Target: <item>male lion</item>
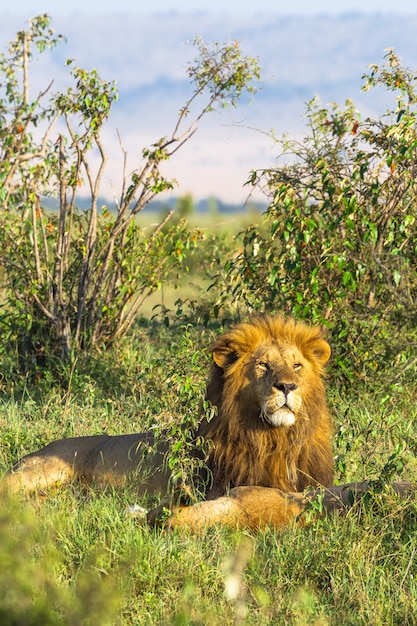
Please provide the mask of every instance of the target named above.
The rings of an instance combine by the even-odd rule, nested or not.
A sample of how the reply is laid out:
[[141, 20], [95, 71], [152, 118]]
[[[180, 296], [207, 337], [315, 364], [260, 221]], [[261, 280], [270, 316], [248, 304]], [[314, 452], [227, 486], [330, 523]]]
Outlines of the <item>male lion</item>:
[[[277, 526], [287, 523], [302, 510], [303, 498], [300, 493], [308, 486], [330, 486], [333, 480], [332, 435], [332, 420], [327, 406], [322, 376], [331, 351], [320, 329], [279, 316], [254, 316], [249, 322], [239, 324], [218, 338], [212, 349], [213, 361], [207, 385], [206, 397], [217, 410], [215, 417], [208, 421], [204, 418], [193, 436], [202, 437], [210, 443], [206, 461], [212, 476], [206, 492], [207, 502], [188, 507], [175, 508], [170, 524], [200, 527], [213, 522], [256, 527], [271, 523]], [[164, 456], [167, 452], [167, 446], [156, 441], [152, 433], [112, 436], [103, 435], [59, 440], [21, 459], [4, 478], [7, 489], [31, 491], [65, 483], [75, 478], [91, 481], [114, 482], [139, 468], [146, 478], [138, 481], [138, 492], [166, 492], [169, 479]], [[146, 454], [150, 449], [155, 450], [155, 455]], [[157, 513], [150, 516], [155, 521]]]

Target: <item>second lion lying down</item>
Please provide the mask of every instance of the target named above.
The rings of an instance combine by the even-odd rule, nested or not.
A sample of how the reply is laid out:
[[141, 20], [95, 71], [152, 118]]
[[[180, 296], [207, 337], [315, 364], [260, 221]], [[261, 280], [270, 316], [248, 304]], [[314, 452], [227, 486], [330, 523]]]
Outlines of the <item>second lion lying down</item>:
[[[255, 528], [268, 524], [282, 526], [292, 521], [302, 508], [302, 496], [296, 496], [308, 486], [329, 486], [333, 483], [332, 421], [326, 400], [323, 380], [324, 368], [330, 356], [330, 348], [320, 329], [282, 317], [255, 316], [251, 321], [239, 324], [218, 338], [212, 349], [213, 361], [208, 379], [206, 398], [217, 409], [215, 417], [209, 421], [203, 419], [193, 437], [202, 437], [210, 443], [206, 462], [212, 477], [206, 493], [207, 502], [188, 507], [175, 507], [170, 524], [197, 527], [216, 522], [232, 525], [248, 525]], [[152, 432], [115, 436], [102, 435], [58, 440], [20, 460], [5, 477], [4, 484], [8, 490], [42, 490], [57, 484], [62, 485], [74, 479], [114, 483], [134, 471], [139, 471], [138, 493], [167, 493], [169, 473], [164, 462], [167, 446], [154, 440]], [[230, 497], [220, 497], [230, 492]]]

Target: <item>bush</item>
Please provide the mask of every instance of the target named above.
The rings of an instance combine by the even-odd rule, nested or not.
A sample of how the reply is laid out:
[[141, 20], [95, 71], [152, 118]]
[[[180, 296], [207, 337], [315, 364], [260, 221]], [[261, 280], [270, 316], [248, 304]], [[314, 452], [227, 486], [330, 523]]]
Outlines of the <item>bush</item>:
[[[242, 94], [255, 91], [254, 83], [259, 77], [258, 61], [241, 54], [238, 43], [208, 45], [198, 38], [194, 41], [199, 53], [187, 71], [193, 89], [189, 99], [180, 110], [172, 132], [142, 151], [142, 160], [131, 175], [127, 176], [125, 157], [123, 182], [114, 210], [99, 206], [101, 182], [107, 159], [100, 134], [117, 94], [114, 83], [103, 80], [95, 70], [87, 71], [68, 61], [73, 83], [66, 91], [50, 94], [52, 83], [32, 101], [29, 97], [30, 67], [35, 49], [41, 53], [57, 44], [61, 38], [51, 30], [48, 15], [31, 19], [28, 31], [20, 31], [6, 54], [0, 55], [0, 265], [3, 274], [5, 297], [3, 333], [9, 348], [14, 345], [26, 367], [38, 366], [51, 355], [67, 361], [79, 351], [111, 344], [127, 333], [145, 299], [179, 267], [198, 239], [199, 231], [190, 232], [181, 221], [166, 229], [170, 214], [150, 233], [137, 227], [136, 216], [158, 194], [173, 187], [176, 182], [163, 177], [161, 166], [193, 136], [202, 117], [218, 106], [235, 106]], [[80, 194], [88, 192], [88, 211], [79, 211]], [[45, 208], [45, 197], [53, 199], [56, 211], [52, 213]]]
[[331, 332], [337, 366], [349, 380], [358, 376], [372, 381], [377, 370], [384, 369], [393, 383], [401, 372], [410, 370], [415, 361], [417, 309], [417, 223], [416, 219], [417, 183], [416, 74], [405, 69], [393, 51], [388, 50], [383, 68], [373, 65], [364, 77], [364, 90], [381, 87], [395, 94], [395, 104], [378, 119], [368, 118], [362, 121], [358, 111], [349, 100], [343, 109], [334, 104], [322, 108], [317, 98], [308, 103], [307, 116], [310, 133], [302, 142], [286, 138], [277, 141], [283, 162], [275, 168], [252, 172], [250, 183], [262, 187], [270, 201], [262, 229], [252, 225], [241, 235], [243, 251], [227, 263], [218, 277], [229, 285], [220, 300], [223, 304], [232, 296], [238, 307], [255, 310], [281, 310], [326, 326]]

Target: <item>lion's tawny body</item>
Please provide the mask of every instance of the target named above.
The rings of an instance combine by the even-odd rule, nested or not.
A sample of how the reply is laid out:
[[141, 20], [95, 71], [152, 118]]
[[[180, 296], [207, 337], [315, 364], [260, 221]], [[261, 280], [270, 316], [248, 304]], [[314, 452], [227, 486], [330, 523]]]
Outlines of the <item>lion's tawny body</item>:
[[[308, 485], [331, 485], [333, 480], [332, 421], [326, 401], [323, 379], [324, 367], [330, 356], [330, 348], [319, 329], [278, 316], [256, 316], [249, 322], [239, 324], [219, 337], [213, 348], [213, 362], [207, 385], [207, 398], [218, 411], [210, 422], [203, 419], [196, 434], [210, 441], [207, 464], [212, 474], [212, 486], [206, 493], [208, 499], [217, 498], [231, 489], [243, 487], [251, 488], [250, 499], [253, 511], [250, 526], [276, 520], [293, 519], [300, 508], [300, 497], [292, 500], [285, 496], [285, 492], [300, 492]], [[151, 433], [109, 437], [105, 435], [59, 440], [23, 458], [5, 477], [4, 484], [10, 491], [43, 489], [78, 478], [88, 481], [118, 482], [134, 471], [138, 472], [138, 492], [166, 492], [169, 478], [164, 457], [167, 451], [163, 444], [157, 444]], [[238, 516], [243, 526], [248, 513], [241, 507], [225, 511], [217, 517], [216, 522], [230, 523], [230, 516]], [[190, 525], [194, 507], [181, 509], [185, 524]], [[143, 453], [159, 446], [154, 457]], [[256, 508], [253, 499], [256, 488], [260, 488]], [[277, 514], [278, 501], [283, 509]], [[222, 511], [220, 498], [217, 510]]]

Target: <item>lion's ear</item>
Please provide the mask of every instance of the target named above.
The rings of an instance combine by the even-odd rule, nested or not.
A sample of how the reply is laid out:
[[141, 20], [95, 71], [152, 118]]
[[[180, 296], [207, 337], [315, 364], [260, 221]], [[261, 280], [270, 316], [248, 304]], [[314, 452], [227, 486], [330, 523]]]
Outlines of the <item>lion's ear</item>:
[[321, 339], [316, 339], [312, 345], [312, 352], [315, 358], [323, 365], [327, 363], [330, 357], [331, 353], [331, 349], [329, 345], [325, 340]]
[[214, 361], [220, 368], [225, 369], [234, 362], [236, 361], [237, 357], [236, 352], [231, 343], [227, 341], [218, 341], [214, 346], [212, 350], [213, 358]]

